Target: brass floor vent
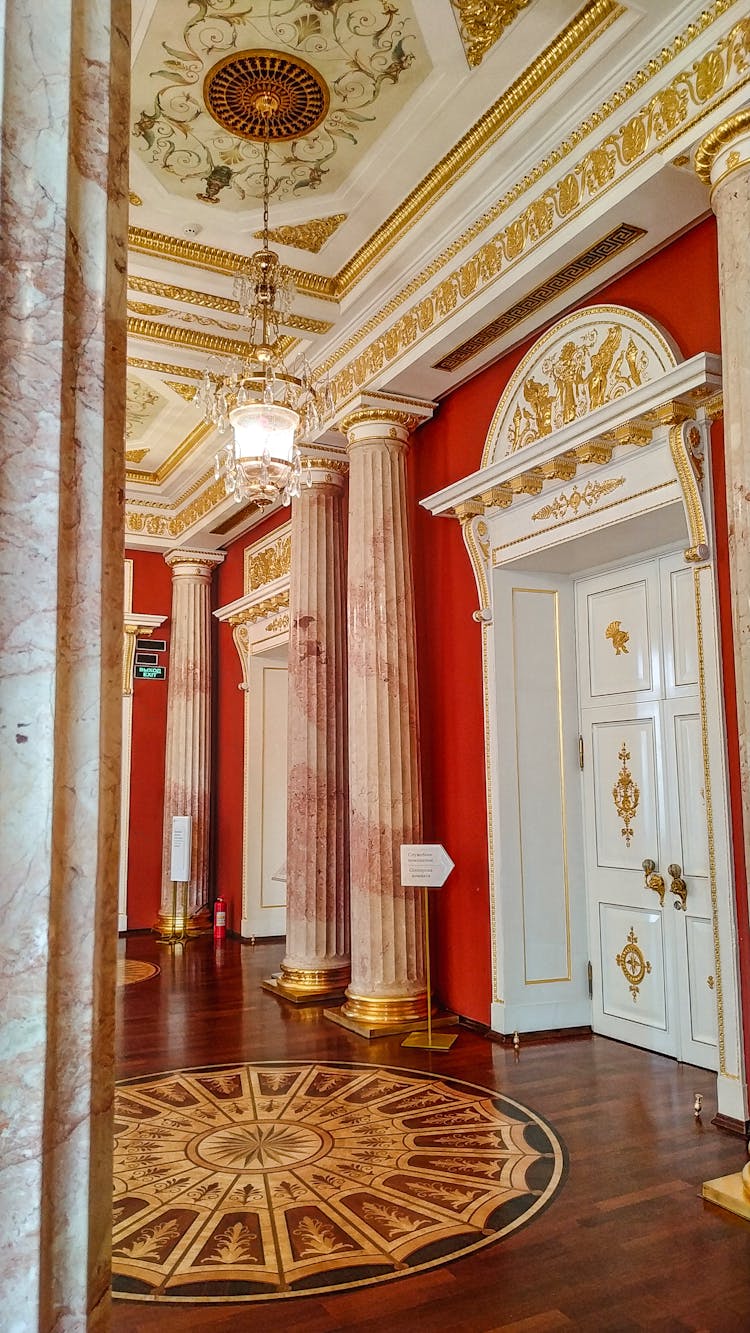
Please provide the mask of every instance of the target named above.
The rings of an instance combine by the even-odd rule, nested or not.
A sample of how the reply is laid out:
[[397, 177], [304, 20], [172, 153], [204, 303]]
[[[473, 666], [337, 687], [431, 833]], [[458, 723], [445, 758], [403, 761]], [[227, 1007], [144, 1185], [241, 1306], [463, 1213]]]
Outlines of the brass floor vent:
[[644, 229], [627, 223], [621, 223], [584, 252], [569, 262], [470, 338], [455, 348], [434, 364], [434, 368], [452, 371], [456, 370], [546, 304], [570, 288], [583, 277], [608, 261], [646, 233]]

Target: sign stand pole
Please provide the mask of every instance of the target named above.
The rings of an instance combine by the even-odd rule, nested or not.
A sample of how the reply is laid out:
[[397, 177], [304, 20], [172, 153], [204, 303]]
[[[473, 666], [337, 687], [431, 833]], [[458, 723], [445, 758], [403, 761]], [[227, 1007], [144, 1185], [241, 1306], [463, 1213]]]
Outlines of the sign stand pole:
[[[191, 870], [192, 816], [172, 816], [170, 863], [170, 878], [172, 885], [172, 913], [171, 928], [169, 932], [160, 937], [159, 943], [170, 945], [188, 942], [188, 888]], [[177, 930], [177, 913], [178, 885], [181, 889], [182, 911], [181, 929]]]
[[432, 1033], [432, 1003], [431, 980], [429, 922], [429, 891], [427, 887], [423, 887], [424, 946], [427, 1000], [427, 1032], [421, 1031], [412, 1032], [403, 1040], [402, 1047], [447, 1051], [453, 1046], [458, 1034]]

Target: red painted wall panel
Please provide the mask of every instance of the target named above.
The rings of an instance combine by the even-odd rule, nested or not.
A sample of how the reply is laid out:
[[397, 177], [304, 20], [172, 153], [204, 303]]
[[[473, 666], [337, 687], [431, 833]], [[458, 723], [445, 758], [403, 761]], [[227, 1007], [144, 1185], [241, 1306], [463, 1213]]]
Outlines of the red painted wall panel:
[[[490, 946], [480, 629], [471, 618], [478, 598], [458, 522], [429, 516], [416, 502], [478, 468], [489, 423], [501, 392], [538, 333], [441, 402], [432, 421], [418, 431], [409, 459], [415, 558], [425, 825], [425, 839], [443, 842], [457, 865], [443, 891], [434, 897], [436, 989], [446, 1005], [481, 1022], [489, 1022], [491, 995]], [[658, 254], [607, 286], [584, 304], [618, 303], [635, 308], [661, 325], [687, 358], [701, 351], [720, 352], [720, 333], [715, 222], [710, 218]], [[747, 936], [747, 899], [743, 868], [737, 859], [737, 880], [746, 1007], [750, 1029], [750, 949]], [[722, 600], [726, 689], [730, 691], [731, 640], [726, 586]], [[739, 777], [735, 719], [729, 709], [731, 777], [736, 794]], [[726, 584], [726, 538], [716, 534], [720, 583]], [[724, 505], [719, 434], [716, 482], [719, 512]]]
[[[160, 905], [165, 753], [168, 681], [134, 680], [133, 695], [127, 914], [129, 929], [147, 928], [154, 924]], [[130, 550], [124, 554], [133, 561], [133, 611], [137, 614], [158, 614], [168, 616], [165, 622], [152, 637], [165, 639], [169, 649], [171, 601], [171, 572], [161, 554], [139, 550]], [[166, 663], [169, 675], [169, 651], [159, 661]]]

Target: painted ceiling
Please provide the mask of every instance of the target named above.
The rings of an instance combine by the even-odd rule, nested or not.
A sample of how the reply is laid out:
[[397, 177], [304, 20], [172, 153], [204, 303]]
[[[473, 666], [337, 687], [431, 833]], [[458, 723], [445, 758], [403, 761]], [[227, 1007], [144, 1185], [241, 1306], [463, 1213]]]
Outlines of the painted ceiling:
[[[238, 510], [214, 478], [215, 432], [204, 425], [194, 398], [204, 367], [244, 348], [246, 329], [233, 289], [233, 275], [255, 247], [262, 222], [261, 145], [220, 125], [211, 95], [224, 63], [246, 54], [284, 68], [296, 60], [322, 91], [319, 122], [301, 136], [271, 143], [269, 220], [272, 243], [294, 274], [297, 295], [282, 330], [292, 358], [300, 350], [331, 377], [339, 407], [360, 393], [377, 392], [438, 401], [458, 384], [710, 211], [709, 192], [692, 169], [693, 152], [708, 128], [750, 101], [750, 18], [738, 0], [418, 0], [133, 0], [128, 320], [127, 541], [152, 547], [224, 545], [258, 517]], [[328, 450], [342, 448], [341, 436], [327, 428], [318, 442]]]

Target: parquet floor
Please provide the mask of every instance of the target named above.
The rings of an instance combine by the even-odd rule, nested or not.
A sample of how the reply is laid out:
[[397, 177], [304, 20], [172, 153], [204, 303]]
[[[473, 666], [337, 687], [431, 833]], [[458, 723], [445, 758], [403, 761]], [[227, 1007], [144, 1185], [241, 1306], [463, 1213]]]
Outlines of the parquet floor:
[[[161, 964], [159, 976], [118, 992], [118, 1077], [236, 1061], [295, 1060], [355, 1062], [436, 1072], [496, 1090], [534, 1110], [558, 1130], [569, 1152], [569, 1179], [550, 1206], [527, 1226], [488, 1248], [430, 1271], [380, 1286], [245, 1306], [175, 1306], [114, 1302], [114, 1333], [223, 1333], [304, 1329], [306, 1333], [470, 1330], [477, 1333], [545, 1333], [549, 1330], [708, 1330], [712, 1333], [750, 1329], [750, 1226], [699, 1199], [701, 1181], [740, 1169], [745, 1157], [742, 1140], [713, 1129], [714, 1079], [710, 1074], [601, 1038], [523, 1045], [518, 1055], [465, 1030], [450, 1053], [434, 1053], [402, 1048], [397, 1037], [368, 1043], [325, 1021], [317, 1008], [293, 1009], [260, 989], [259, 980], [277, 967], [284, 948], [279, 944], [244, 946], [229, 940], [217, 957], [210, 938], [194, 941], [175, 957], [149, 937], [136, 935], [122, 946], [129, 958]], [[705, 1109], [699, 1122], [693, 1116], [694, 1092], [703, 1093]]]

